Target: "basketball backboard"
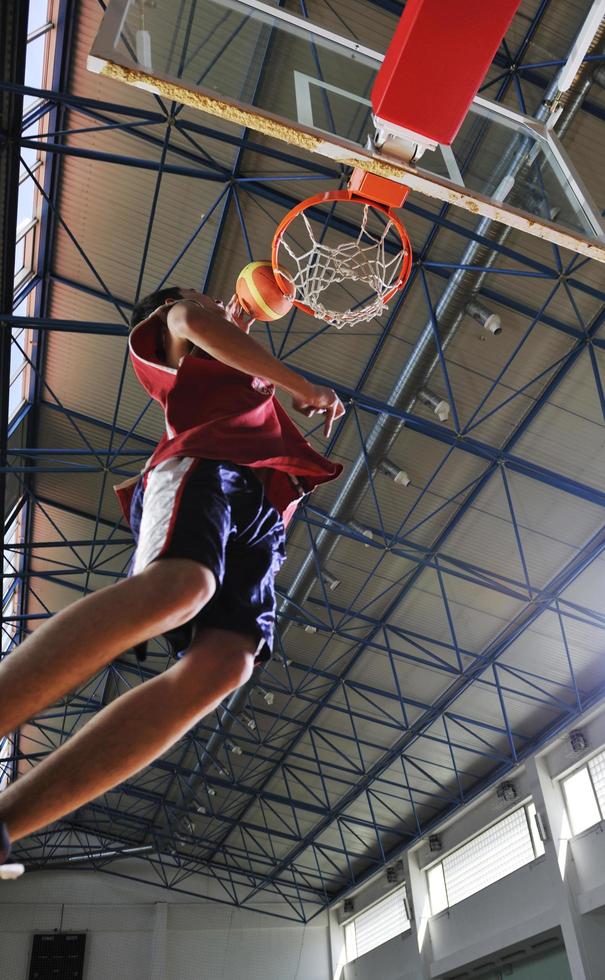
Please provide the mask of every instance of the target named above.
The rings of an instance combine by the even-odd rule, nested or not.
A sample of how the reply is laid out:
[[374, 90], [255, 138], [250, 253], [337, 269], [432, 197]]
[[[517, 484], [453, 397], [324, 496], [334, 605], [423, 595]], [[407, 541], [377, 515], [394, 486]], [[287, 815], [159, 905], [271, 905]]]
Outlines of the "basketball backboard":
[[89, 69], [185, 104], [348, 166], [358, 167], [396, 181], [428, 197], [508, 225], [605, 263], [605, 230], [598, 210], [550, 125], [477, 96], [451, 146], [437, 146], [412, 164], [389, 152], [389, 143], [376, 147], [370, 95], [384, 55], [261, 0], [154, 0], [110, 0], [89, 58]]

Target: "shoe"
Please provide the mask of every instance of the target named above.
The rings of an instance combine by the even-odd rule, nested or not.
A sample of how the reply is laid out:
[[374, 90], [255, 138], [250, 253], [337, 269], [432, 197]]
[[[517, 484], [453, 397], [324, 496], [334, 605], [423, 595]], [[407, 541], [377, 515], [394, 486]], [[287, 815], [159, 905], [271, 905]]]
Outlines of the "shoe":
[[20, 863], [9, 863], [0, 865], [0, 880], [10, 880], [18, 878], [24, 873], [25, 869], [24, 865]]
[[9, 880], [14, 879], [22, 875], [25, 869], [23, 865], [19, 863], [9, 863], [9, 859], [11, 850], [11, 844], [6, 825], [0, 820], [0, 880]]

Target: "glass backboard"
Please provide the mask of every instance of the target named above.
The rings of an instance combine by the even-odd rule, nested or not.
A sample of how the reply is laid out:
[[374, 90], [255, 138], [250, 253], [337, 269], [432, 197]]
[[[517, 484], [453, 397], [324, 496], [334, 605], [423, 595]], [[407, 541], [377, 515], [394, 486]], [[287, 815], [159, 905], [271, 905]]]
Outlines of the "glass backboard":
[[429, 197], [503, 223], [605, 263], [605, 231], [600, 214], [553, 130], [540, 121], [481, 98], [476, 98], [453, 144], [427, 151], [416, 165], [406, 164], [371, 146], [375, 130], [369, 98], [383, 55], [260, 0], [153, 0], [110, 0], [89, 58], [89, 69], [210, 113], [346, 165], [357, 166], [400, 182]]

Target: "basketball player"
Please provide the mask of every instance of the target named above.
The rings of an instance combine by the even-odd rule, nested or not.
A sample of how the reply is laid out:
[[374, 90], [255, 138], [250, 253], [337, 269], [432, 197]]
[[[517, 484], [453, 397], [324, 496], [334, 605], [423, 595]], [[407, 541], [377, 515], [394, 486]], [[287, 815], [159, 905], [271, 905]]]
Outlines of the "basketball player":
[[115, 699], [59, 748], [0, 794], [0, 865], [7, 863], [11, 843], [45, 826], [120, 783], [156, 759], [251, 676], [254, 666], [270, 657], [275, 615], [273, 577], [284, 557], [284, 528], [303, 494], [336, 477], [342, 468], [313, 451], [275, 397], [275, 386], [292, 396], [293, 409], [306, 416], [325, 413], [324, 435], [345, 410], [333, 390], [312, 384], [267, 352], [248, 335], [250, 320], [235, 297], [224, 307], [192, 289], [169, 288], [158, 291], [137, 304], [133, 312], [129, 351], [137, 378], [164, 410], [166, 431], [141, 476], [115, 489], [137, 541], [131, 577], [78, 600], [43, 624], [0, 664], [0, 737], [11, 732], [53, 702], [78, 687], [130, 647], [143, 659], [146, 641], [163, 633], [177, 659], [170, 669]]

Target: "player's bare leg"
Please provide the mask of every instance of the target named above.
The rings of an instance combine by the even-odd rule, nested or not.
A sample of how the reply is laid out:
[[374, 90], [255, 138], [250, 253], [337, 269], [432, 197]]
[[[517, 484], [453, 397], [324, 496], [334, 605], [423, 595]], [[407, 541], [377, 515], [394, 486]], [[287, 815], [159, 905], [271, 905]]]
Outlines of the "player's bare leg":
[[224, 630], [201, 629], [186, 656], [165, 672], [121, 696], [101, 711], [75, 735], [0, 795], [0, 820], [5, 822], [12, 842], [51, 823], [121, 782], [150, 763], [162, 754], [202, 717], [217, 707], [224, 698], [248, 679], [252, 672], [256, 644], [252, 637]]
[[89, 595], [58, 613], [38, 629], [0, 663], [0, 737], [11, 732], [63, 695], [72, 691], [130, 647], [187, 621], [212, 597], [215, 589], [214, 575], [199, 563], [185, 559], [168, 559], [154, 562], [138, 575]]

